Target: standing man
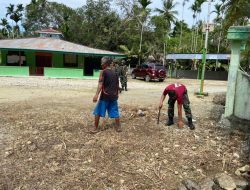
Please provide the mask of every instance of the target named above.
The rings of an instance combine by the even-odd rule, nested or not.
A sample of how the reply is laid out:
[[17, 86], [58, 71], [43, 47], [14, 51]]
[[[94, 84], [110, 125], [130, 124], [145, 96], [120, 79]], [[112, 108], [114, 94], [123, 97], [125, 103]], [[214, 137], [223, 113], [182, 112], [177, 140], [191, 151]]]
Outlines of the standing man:
[[[119, 60], [117, 59], [113, 59], [113, 61], [111, 65], [113, 66], [111, 68], [114, 70], [118, 77], [118, 81], [120, 76], [121, 70], [120, 72], [121, 68], [120, 70], [121, 67], [119, 65]], [[122, 90], [122, 89], [119, 85], [119, 91], [121, 94]]]
[[178, 107], [178, 126], [179, 128], [183, 128], [182, 113], [182, 104], [185, 112], [185, 114], [188, 120], [188, 125], [191, 130], [194, 130], [195, 128], [192, 121], [192, 116], [190, 106], [190, 102], [188, 96], [187, 90], [185, 86], [185, 85], [177, 83], [173, 84], [172, 84], [166, 87], [162, 95], [160, 100], [159, 109], [161, 109], [166, 96], [167, 95], [169, 96], [168, 105], [168, 115], [169, 119], [166, 125], [169, 126], [173, 124], [174, 124], [173, 117], [174, 119], [174, 106], [177, 99]]
[[119, 60], [117, 59], [113, 59], [113, 61], [114, 69], [117, 75], [119, 76], [120, 71]]
[[115, 120], [115, 124], [116, 124], [115, 128], [117, 132], [121, 132], [120, 117], [118, 106], [118, 93], [119, 83], [118, 76], [112, 68], [111, 70], [110, 64], [112, 63], [112, 59], [109, 57], [103, 57], [101, 60], [101, 65], [103, 70], [100, 73], [99, 81], [97, 90], [95, 95], [93, 98], [93, 102], [97, 102], [99, 96], [99, 100], [95, 108], [93, 113], [95, 117], [95, 119], [94, 126], [90, 132], [92, 133], [96, 133], [98, 132], [98, 128], [100, 117], [105, 117], [107, 111], [110, 118], [114, 118]]
[[125, 60], [122, 60], [121, 63], [121, 67], [120, 71], [121, 69], [120, 76], [120, 80], [122, 88], [122, 90], [126, 89], [124, 90], [127, 91], [127, 77], [128, 71], [127, 67], [125, 63]]

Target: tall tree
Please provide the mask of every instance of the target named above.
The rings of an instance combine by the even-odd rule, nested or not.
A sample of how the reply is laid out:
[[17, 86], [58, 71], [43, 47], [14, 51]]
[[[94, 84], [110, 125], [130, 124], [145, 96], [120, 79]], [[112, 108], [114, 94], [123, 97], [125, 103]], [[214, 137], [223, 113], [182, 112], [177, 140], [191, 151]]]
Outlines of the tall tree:
[[[220, 52], [221, 38], [222, 33], [223, 21], [223, 16], [222, 9], [221, 9], [223, 5], [224, 4], [215, 4], [214, 9], [216, 10], [212, 11], [216, 14], [216, 18], [214, 19], [214, 23], [218, 23], [219, 27], [219, 32], [218, 30], [219, 35], [218, 40], [217, 50], [217, 54], [221, 53]], [[218, 64], [218, 62], [219, 64], [218, 59], [216, 59], [215, 71], [217, 70]]]
[[140, 37], [139, 52], [140, 56], [139, 54], [139, 65], [141, 61], [142, 46], [142, 42], [144, 27], [146, 21], [150, 11], [150, 9], [148, 9], [148, 7], [152, 2], [149, 0], [139, 0], [139, 3], [141, 7], [141, 14], [140, 19], [138, 19], [139, 22], [141, 26]]
[[193, 18], [192, 31], [191, 46], [191, 52], [193, 52], [193, 47], [194, 33], [195, 19], [196, 17], [197, 7], [195, 3], [191, 5], [190, 9], [191, 9], [193, 13], [192, 16]]
[[11, 27], [8, 22], [7, 19], [3, 18], [2, 17], [0, 24], [2, 27], [1, 31], [3, 36], [5, 37], [9, 37], [11, 31]]
[[165, 52], [168, 41], [170, 29], [171, 29], [171, 24], [175, 23], [176, 19], [177, 20], [176, 16], [178, 15], [178, 11], [175, 10], [176, 7], [178, 3], [174, 2], [174, 0], [163, 0], [163, 8], [161, 9], [157, 8], [156, 11], [164, 18], [167, 29], [165, 34], [164, 47], [164, 57], [163, 61], [165, 65]]
[[12, 29], [13, 37], [14, 38], [15, 34], [17, 37], [20, 33], [20, 29], [18, 23], [18, 22], [22, 20], [24, 8], [22, 4], [18, 4], [15, 10], [15, 6], [14, 4], [10, 4], [7, 8], [6, 6], [7, 10], [6, 17], [9, 16], [9, 18], [15, 22], [15, 26], [12, 25]]
[[184, 9], [187, 2], [189, 2], [189, 0], [183, 0], [182, 5], [182, 14], [181, 29], [180, 34], [179, 45], [179, 49], [181, 52], [182, 39], [182, 34], [183, 36], [182, 32], [183, 32], [182, 26], [183, 28], [184, 18]]
[[[11, 18], [13, 14], [14, 14], [15, 10], [14, 11], [15, 5], [13, 4], [9, 4], [9, 6], [5, 8], [7, 9], [6, 17], [10, 16]], [[13, 19], [12, 21], [12, 27], [11, 25], [12, 29], [12, 35], [14, 39], [14, 34], [13, 29], [14, 25], [13, 27]]]
[[106, 0], [102, 0], [96, 1], [92, 0], [88, 0], [84, 6], [77, 10], [77, 14], [79, 15], [81, 26], [79, 29], [79, 36], [83, 44], [93, 47], [111, 50], [117, 50], [119, 47], [119, 45], [127, 45], [120, 41], [120, 40], [124, 33], [123, 32], [124, 28], [121, 24], [121, 21], [118, 14], [111, 9], [110, 1]]
[[25, 19], [23, 25], [24, 29], [25, 28], [27, 36], [28, 35], [35, 35], [35, 31], [40, 30], [44, 28], [52, 27], [51, 25], [50, 18], [51, 20], [50, 15], [48, 11], [50, 10], [49, 7], [49, 2], [46, 0], [33, 0], [26, 6], [25, 11]]
[[225, 27], [227, 28], [234, 24], [241, 25], [246, 24], [246, 21], [250, 19], [250, 1], [242, 0], [234, 1], [236, 0], [226, 0], [224, 5], [223, 6], [224, 10], [225, 8]]
[[172, 24], [177, 20], [176, 16], [178, 15], [178, 11], [174, 10], [176, 7], [178, 3], [175, 3], [174, 0], [163, 0], [163, 8], [161, 9], [157, 8], [156, 10], [165, 20], [166, 25], [169, 31], [171, 27], [171, 23]]

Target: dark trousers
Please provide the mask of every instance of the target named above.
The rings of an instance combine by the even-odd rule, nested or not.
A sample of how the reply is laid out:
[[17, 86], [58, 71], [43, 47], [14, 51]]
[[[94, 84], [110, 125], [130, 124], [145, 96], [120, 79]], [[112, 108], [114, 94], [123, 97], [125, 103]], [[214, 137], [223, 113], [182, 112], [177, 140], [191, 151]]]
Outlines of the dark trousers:
[[[183, 96], [183, 106], [187, 119], [192, 119], [192, 115], [190, 106], [190, 102], [189, 100], [187, 91], [186, 91]], [[169, 96], [168, 105], [168, 116], [173, 118], [174, 116], [174, 107], [176, 100], [176, 98], [170, 98]]]
[[120, 77], [120, 81], [122, 88], [127, 88], [127, 77], [122, 75]]

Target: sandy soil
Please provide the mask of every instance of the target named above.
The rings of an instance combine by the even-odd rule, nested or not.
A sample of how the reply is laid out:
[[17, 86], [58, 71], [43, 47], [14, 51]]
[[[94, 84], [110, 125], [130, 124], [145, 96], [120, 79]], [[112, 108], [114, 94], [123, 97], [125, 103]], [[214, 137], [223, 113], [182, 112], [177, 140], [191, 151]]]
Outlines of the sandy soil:
[[[92, 100], [97, 84], [97, 80], [59, 79], [47, 79], [40, 77], [20, 78], [0, 77], [0, 189], [147, 189], [175, 189], [179, 182], [185, 178], [189, 178], [198, 181], [206, 177], [222, 171], [233, 174], [235, 169], [249, 162], [248, 143], [249, 134], [223, 129], [217, 127], [219, 119], [224, 110], [224, 106], [212, 103], [213, 97], [226, 92], [226, 81], [205, 81], [204, 91], [210, 94], [203, 99], [197, 98], [194, 94], [199, 88], [199, 80], [167, 80], [163, 83], [157, 82], [147, 83], [141, 80], [129, 80], [128, 91], [121, 94], [119, 100], [123, 132], [117, 134], [112, 127], [112, 121], [105, 120], [105, 129], [96, 135], [92, 135], [87, 132], [93, 123], [92, 111], [95, 105]], [[180, 131], [176, 125], [167, 128], [164, 124], [166, 120], [166, 105], [161, 113], [160, 124], [156, 125], [157, 108], [161, 94], [167, 84], [174, 82], [181, 82], [187, 85], [196, 127], [196, 131], [191, 131], [186, 127]], [[136, 114], [140, 108], [146, 115], [141, 117]]]

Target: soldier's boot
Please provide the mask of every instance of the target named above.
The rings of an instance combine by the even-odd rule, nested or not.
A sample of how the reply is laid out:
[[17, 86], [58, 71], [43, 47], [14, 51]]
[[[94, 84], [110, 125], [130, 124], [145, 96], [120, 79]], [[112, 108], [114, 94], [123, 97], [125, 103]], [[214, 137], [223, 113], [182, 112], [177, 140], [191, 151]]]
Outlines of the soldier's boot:
[[124, 91], [124, 86], [122, 86], [122, 91]]
[[125, 86], [125, 91], [127, 91], [127, 83]]
[[121, 93], [122, 92], [122, 88], [119, 87], [119, 92]]
[[166, 124], [167, 126], [171, 126], [173, 123], [174, 125], [173, 118], [174, 117], [169, 117], [169, 119]]
[[192, 118], [188, 118], [188, 128], [189, 126], [190, 130], [194, 130], [195, 128], [195, 127], [192, 121]]

